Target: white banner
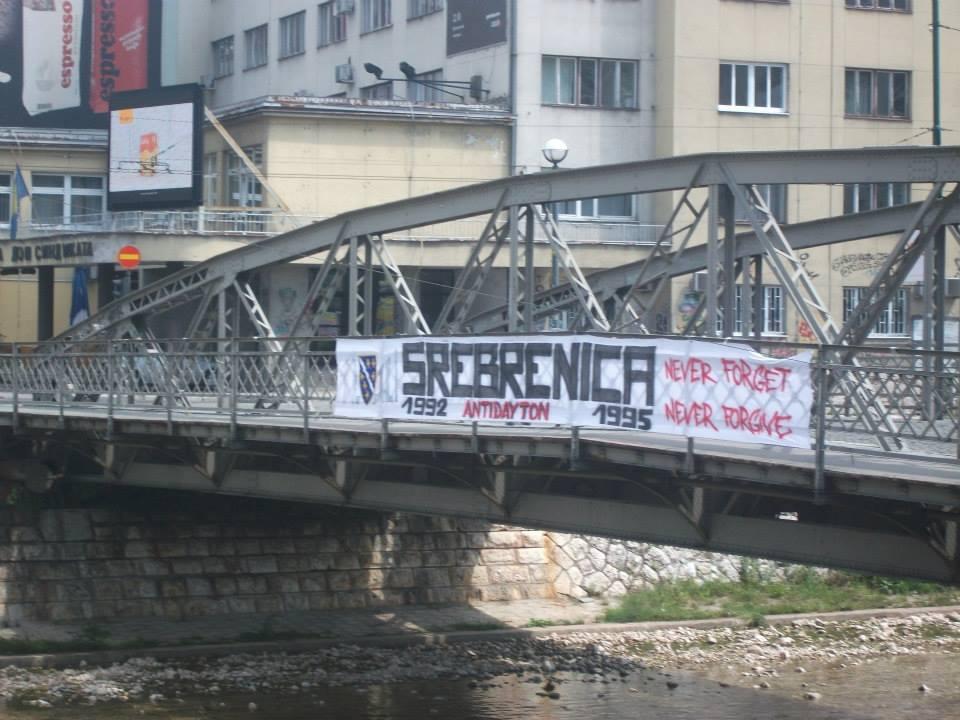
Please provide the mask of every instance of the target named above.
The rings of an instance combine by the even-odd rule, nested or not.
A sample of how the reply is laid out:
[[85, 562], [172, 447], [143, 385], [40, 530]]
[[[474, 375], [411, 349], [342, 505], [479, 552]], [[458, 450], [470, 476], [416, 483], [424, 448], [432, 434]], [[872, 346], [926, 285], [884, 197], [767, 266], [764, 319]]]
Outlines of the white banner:
[[809, 423], [813, 397], [808, 357], [778, 359], [762, 355], [744, 346], [718, 344], [692, 340], [577, 335], [571, 336], [480, 336], [474, 337], [337, 339], [337, 374], [336, 414], [344, 417], [553, 425], [608, 428], [810, 448]]
[[23, 5], [23, 106], [32, 115], [80, 106], [80, 77], [84, 6], [84, 0], [24, 0]]

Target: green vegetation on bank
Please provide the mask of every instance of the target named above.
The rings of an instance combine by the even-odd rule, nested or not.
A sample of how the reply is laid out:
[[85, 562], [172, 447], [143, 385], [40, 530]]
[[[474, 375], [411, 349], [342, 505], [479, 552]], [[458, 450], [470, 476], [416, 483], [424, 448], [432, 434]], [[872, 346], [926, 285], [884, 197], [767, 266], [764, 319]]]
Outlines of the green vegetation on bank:
[[606, 611], [603, 619], [608, 622], [631, 622], [698, 619], [722, 617], [742, 617], [758, 623], [767, 615], [854, 610], [893, 607], [915, 607], [960, 604], [960, 588], [916, 581], [835, 573], [824, 574], [802, 570], [785, 580], [744, 579], [740, 582], [704, 582], [682, 581], [663, 584], [625, 596], [619, 605]]

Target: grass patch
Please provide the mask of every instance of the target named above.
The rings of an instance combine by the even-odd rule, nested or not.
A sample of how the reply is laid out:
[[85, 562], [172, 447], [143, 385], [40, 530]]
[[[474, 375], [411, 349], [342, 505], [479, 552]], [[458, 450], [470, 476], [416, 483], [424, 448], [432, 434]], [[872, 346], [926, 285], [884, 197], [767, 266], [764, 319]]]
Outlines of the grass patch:
[[584, 620], [582, 618], [570, 619], [556, 619], [532, 618], [523, 626], [527, 628], [541, 628], [561, 626], [579, 625], [584, 624]]
[[757, 625], [764, 624], [764, 616], [793, 613], [808, 613], [893, 607], [919, 607], [960, 603], [960, 589], [933, 583], [833, 573], [822, 575], [811, 572], [799, 572], [792, 578], [781, 581], [746, 580], [739, 582], [707, 582], [700, 584], [684, 580], [625, 595], [620, 605], [605, 612], [604, 620], [608, 622], [630, 622], [737, 617], [745, 618]]

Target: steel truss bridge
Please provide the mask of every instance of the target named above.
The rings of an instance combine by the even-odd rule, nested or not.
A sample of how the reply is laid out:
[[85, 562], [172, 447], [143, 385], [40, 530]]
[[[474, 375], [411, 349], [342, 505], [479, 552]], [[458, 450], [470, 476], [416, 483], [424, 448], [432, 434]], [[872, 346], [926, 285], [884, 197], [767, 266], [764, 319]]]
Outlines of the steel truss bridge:
[[[0, 361], [0, 475], [41, 486], [60, 475], [71, 481], [156, 487], [311, 501], [382, 510], [481, 517], [500, 522], [635, 539], [880, 573], [960, 582], [957, 527], [960, 511], [960, 354], [942, 351], [945, 305], [945, 242], [960, 221], [960, 148], [886, 148], [857, 150], [712, 154], [516, 177], [355, 211], [241, 248], [185, 269], [120, 299], [53, 341], [36, 346], [13, 345]], [[323, 315], [338, 302], [351, 335], [372, 335], [376, 283], [386, 283], [413, 334], [533, 332], [538, 323], [562, 310], [573, 312], [577, 330], [599, 333], [648, 334], [652, 315], [674, 278], [706, 270], [706, 290], [684, 333], [732, 337], [737, 283], [743, 286], [744, 340], [770, 355], [812, 351], [816, 399], [812, 414], [813, 447], [806, 450], [712, 442], [617, 430], [347, 420], [330, 414], [336, 379], [331, 339], [322, 335]], [[630, 193], [667, 193], [674, 209], [655, 245], [638, 262], [585, 275], [551, 212], [556, 201]], [[439, 316], [430, 324], [384, 238], [411, 228], [480, 216], [487, 219]], [[780, 227], [757, 185], [903, 182], [930, 187], [922, 203]], [[892, 234], [890, 254], [846, 322], [835, 322], [803, 264], [800, 249]], [[864, 344], [881, 313], [923, 255], [927, 351], [881, 349]], [[277, 337], [256, 294], [258, 271], [318, 253], [323, 257], [288, 337]], [[764, 271], [771, 274], [818, 341], [813, 345], [763, 342], [758, 337]], [[474, 310], [501, 253], [508, 255], [506, 303], [492, 310]], [[534, 250], [550, 249], [565, 282], [538, 294], [533, 283]], [[736, 233], [734, 204], [748, 211], [750, 231]], [[157, 337], [156, 327], [180, 327], [173, 340]], [[707, 242], [692, 243], [702, 223]]]

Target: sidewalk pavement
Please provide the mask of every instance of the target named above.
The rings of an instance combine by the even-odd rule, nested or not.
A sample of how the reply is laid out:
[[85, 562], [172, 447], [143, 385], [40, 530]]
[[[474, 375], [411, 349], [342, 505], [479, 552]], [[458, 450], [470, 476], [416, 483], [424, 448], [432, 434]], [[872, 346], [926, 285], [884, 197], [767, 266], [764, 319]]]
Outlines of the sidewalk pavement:
[[587, 601], [529, 599], [503, 602], [475, 602], [467, 605], [405, 606], [356, 610], [293, 611], [280, 614], [238, 614], [200, 617], [177, 621], [158, 618], [122, 619], [69, 624], [34, 622], [24, 622], [16, 627], [0, 629], [0, 639], [32, 641], [65, 641], [95, 638], [110, 646], [127, 646], [136, 644], [169, 645], [279, 639], [284, 637], [333, 639], [346, 642], [373, 636], [415, 634], [531, 627], [542, 625], [578, 625], [593, 623], [604, 610], [603, 603]]

